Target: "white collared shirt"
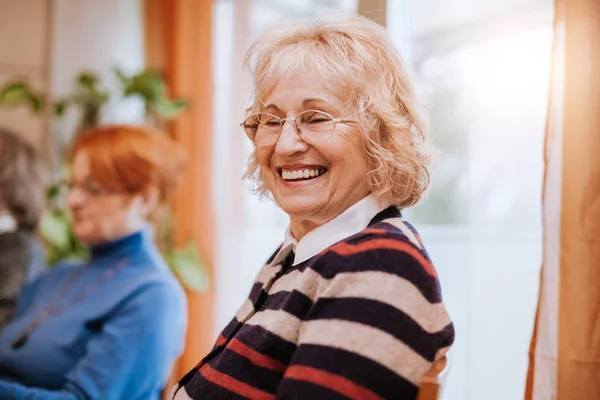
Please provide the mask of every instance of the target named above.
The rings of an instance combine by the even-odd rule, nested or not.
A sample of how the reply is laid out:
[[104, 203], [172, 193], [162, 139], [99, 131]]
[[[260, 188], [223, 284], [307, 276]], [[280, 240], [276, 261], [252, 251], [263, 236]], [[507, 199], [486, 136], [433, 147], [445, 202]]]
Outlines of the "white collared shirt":
[[387, 202], [378, 200], [373, 194], [370, 194], [351, 206], [330, 221], [312, 230], [306, 234], [298, 242], [293, 236], [291, 232], [291, 227], [289, 224], [286, 230], [284, 241], [277, 255], [271, 263], [273, 265], [280, 263], [291, 251], [295, 251], [294, 266], [303, 262], [313, 257], [323, 250], [342, 240], [359, 232], [366, 228], [371, 220], [380, 212], [389, 206]]

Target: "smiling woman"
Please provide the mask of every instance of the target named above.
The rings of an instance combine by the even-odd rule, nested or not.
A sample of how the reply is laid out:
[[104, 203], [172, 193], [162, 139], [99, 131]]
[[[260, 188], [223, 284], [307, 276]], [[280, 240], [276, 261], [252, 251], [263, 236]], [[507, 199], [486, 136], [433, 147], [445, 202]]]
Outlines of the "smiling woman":
[[246, 59], [256, 81], [253, 101], [243, 127], [254, 147], [246, 177], [254, 182], [257, 193], [273, 197], [277, 205], [290, 217], [284, 240], [259, 273], [246, 302], [222, 332], [211, 352], [179, 382], [173, 393], [174, 399], [267, 398], [306, 399], [320, 398], [335, 399], [416, 399], [419, 379], [444, 355], [454, 341], [454, 328], [443, 303], [437, 273], [415, 229], [403, 219], [400, 210], [417, 202], [428, 185], [427, 155], [422, 149], [425, 130], [414, 109], [412, 93], [399, 57], [381, 26], [360, 17], [295, 24], [267, 31], [251, 48]]

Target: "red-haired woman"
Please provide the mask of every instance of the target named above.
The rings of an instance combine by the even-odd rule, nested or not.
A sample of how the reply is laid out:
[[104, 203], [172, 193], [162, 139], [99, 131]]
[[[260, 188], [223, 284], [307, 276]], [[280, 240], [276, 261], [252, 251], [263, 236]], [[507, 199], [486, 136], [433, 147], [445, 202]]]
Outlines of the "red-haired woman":
[[166, 136], [141, 127], [125, 126], [110, 126], [84, 132], [77, 138], [72, 151], [71, 166], [72, 172], [68, 201], [73, 217], [73, 228], [78, 239], [90, 247], [91, 259], [83, 264], [62, 263], [24, 289], [18, 301], [15, 317], [0, 335], [0, 398], [23, 399], [158, 399], [173, 362], [182, 350], [186, 325], [186, 306], [183, 291], [159, 254], [153, 242], [147, 220], [157, 205], [165, 200], [173, 190], [183, 166], [183, 151], [175, 142]]

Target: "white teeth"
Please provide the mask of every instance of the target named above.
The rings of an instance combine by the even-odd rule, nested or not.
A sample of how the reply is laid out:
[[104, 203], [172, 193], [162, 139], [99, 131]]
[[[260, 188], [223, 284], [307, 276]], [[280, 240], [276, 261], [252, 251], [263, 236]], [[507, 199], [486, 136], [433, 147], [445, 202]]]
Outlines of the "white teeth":
[[324, 168], [320, 168], [316, 169], [303, 169], [291, 171], [287, 170], [282, 170], [281, 173], [283, 180], [289, 180], [306, 179], [318, 176], [322, 174], [326, 171]]

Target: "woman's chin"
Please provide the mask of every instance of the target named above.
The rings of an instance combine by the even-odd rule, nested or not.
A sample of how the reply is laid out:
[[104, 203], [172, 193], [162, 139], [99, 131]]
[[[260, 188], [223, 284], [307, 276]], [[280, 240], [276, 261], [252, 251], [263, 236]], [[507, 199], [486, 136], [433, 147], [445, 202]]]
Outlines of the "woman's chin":
[[318, 214], [319, 209], [323, 208], [320, 202], [312, 201], [307, 200], [303, 201], [300, 199], [294, 199], [296, 200], [277, 202], [282, 210], [291, 217], [298, 217], [300, 218]]
[[89, 230], [87, 230], [82, 227], [73, 226], [73, 233], [76, 239], [81, 243], [87, 246], [93, 245], [94, 243], [94, 239], [92, 234], [90, 234]]

